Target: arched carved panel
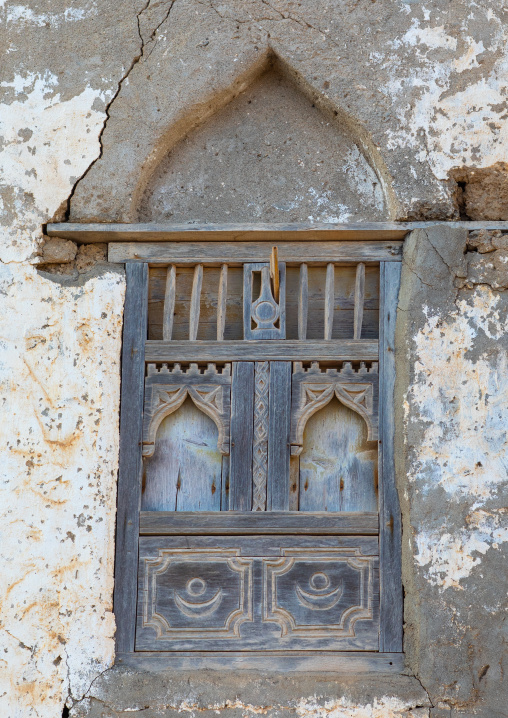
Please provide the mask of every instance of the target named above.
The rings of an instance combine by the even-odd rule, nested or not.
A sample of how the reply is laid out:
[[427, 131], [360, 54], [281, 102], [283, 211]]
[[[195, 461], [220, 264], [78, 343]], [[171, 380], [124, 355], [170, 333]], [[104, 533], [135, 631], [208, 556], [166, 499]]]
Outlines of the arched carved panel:
[[334, 396], [343, 404], [359, 414], [366, 421], [369, 441], [378, 439], [378, 379], [377, 364], [373, 363], [368, 369], [362, 361], [358, 370], [353, 369], [352, 364], [348, 362], [344, 363], [341, 369], [331, 369], [321, 370], [318, 362], [312, 362], [310, 369], [304, 369], [302, 363], [295, 361], [292, 383], [291, 435], [292, 455], [301, 454], [305, 426], [310, 417], [329, 403]]
[[155, 365], [149, 365], [145, 385], [145, 396], [143, 430], [143, 456], [148, 457], [153, 455], [158, 427], [164, 418], [177, 410], [189, 396], [197, 407], [214, 421], [218, 429], [218, 449], [223, 454], [229, 454], [231, 369], [229, 363], [219, 372], [213, 364], [209, 364], [206, 370], [200, 370], [197, 364], [191, 364], [188, 370], [183, 371], [179, 364], [175, 364], [171, 372], [165, 363], [159, 371]]

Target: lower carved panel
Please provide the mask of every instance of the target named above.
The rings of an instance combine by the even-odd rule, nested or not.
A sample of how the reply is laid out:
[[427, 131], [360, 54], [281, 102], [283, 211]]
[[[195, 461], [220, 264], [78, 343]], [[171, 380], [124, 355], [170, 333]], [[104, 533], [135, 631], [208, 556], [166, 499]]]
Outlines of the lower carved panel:
[[373, 594], [374, 590], [373, 559], [361, 555], [360, 549], [339, 549], [302, 551], [297, 549], [282, 549], [283, 558], [275, 560], [264, 560], [264, 619], [278, 624], [281, 628], [281, 635], [319, 638], [342, 637], [355, 637], [355, 625], [358, 620], [373, 620]]
[[252, 559], [238, 559], [239, 551], [232, 549], [224, 551], [212, 549], [201, 551], [160, 548], [156, 558], [144, 560], [144, 587], [142, 627], [155, 629], [157, 640], [223, 638], [240, 638], [240, 626], [243, 621], [252, 621]]
[[136, 650], [146, 651], [271, 650], [378, 650], [379, 602], [377, 537], [265, 536], [243, 537], [176, 536], [172, 537], [140, 537], [138, 616]]

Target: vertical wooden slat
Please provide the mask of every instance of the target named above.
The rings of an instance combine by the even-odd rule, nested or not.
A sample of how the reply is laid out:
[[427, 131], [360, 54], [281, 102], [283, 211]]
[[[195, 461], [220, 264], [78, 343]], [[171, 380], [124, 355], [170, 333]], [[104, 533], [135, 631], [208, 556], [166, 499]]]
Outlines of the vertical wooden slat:
[[402, 652], [402, 647], [403, 605], [401, 571], [401, 518], [399, 502], [395, 481], [394, 450], [394, 410], [395, 358], [394, 353], [396, 313], [400, 281], [401, 264], [397, 263], [382, 262], [380, 266], [380, 329], [379, 352], [380, 383], [379, 412], [380, 440], [379, 444], [380, 516], [380, 571], [381, 575], [380, 596], [380, 652]]
[[306, 340], [307, 336], [308, 303], [308, 270], [306, 262], [300, 265], [299, 289], [298, 306], [298, 340]]
[[230, 497], [229, 506], [230, 510], [250, 511], [252, 507], [252, 460], [253, 438], [254, 390], [254, 362], [234, 362], [233, 369], [231, 396], [231, 430], [230, 477]]
[[169, 341], [172, 337], [173, 323], [175, 303], [176, 291], [176, 269], [175, 265], [170, 265], [167, 270], [166, 286], [165, 291], [163, 318], [163, 341]]
[[334, 307], [334, 296], [335, 274], [335, 267], [333, 263], [328, 263], [326, 273], [325, 298], [324, 332], [324, 340], [331, 340], [332, 336]]
[[129, 652], [134, 651], [137, 585], [139, 518], [141, 491], [142, 456], [141, 451], [143, 398], [144, 390], [144, 346], [147, 334], [148, 276], [148, 267], [146, 263], [138, 264], [126, 263], [126, 292], [123, 333], [119, 465], [114, 595], [114, 609], [116, 621], [116, 652]]
[[272, 361], [270, 365], [269, 410], [268, 465], [267, 490], [267, 510], [289, 510], [290, 479], [290, 424], [292, 363], [285, 361]]
[[357, 340], [361, 339], [364, 306], [365, 290], [365, 263], [358, 263], [356, 270], [355, 292], [354, 299], [354, 334], [353, 338]]
[[218, 296], [217, 309], [217, 341], [223, 341], [224, 339], [225, 324], [226, 318], [227, 294], [227, 281], [228, 265], [224, 263], [221, 268]]
[[203, 264], [197, 264], [194, 270], [191, 299], [189, 326], [189, 340], [194, 341], [197, 339], [198, 328], [199, 326], [201, 292], [203, 275]]

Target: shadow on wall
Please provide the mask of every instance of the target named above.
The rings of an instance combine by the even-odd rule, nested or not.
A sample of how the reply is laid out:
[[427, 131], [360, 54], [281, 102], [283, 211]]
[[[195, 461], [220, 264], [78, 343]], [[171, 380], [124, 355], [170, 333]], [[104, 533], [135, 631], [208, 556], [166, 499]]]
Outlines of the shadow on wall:
[[323, 111], [275, 66], [268, 69], [244, 91], [202, 125], [183, 138], [161, 162], [149, 180], [140, 204], [139, 220], [144, 222], [163, 221], [174, 223], [193, 222], [333, 222], [382, 221], [389, 218], [381, 180], [351, 135], [337, 119], [337, 113]]

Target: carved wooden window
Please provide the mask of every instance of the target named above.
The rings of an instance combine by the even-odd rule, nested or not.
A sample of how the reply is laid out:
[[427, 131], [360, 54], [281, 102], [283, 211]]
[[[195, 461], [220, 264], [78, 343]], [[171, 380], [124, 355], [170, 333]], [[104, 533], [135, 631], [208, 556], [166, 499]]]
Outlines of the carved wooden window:
[[393, 474], [392, 398], [394, 374], [393, 337], [400, 268], [399, 242], [279, 242], [275, 248], [271, 243], [163, 243], [126, 248], [127, 295], [125, 311], [115, 607], [119, 661], [127, 654], [157, 654], [160, 660], [230, 662], [252, 665], [268, 658], [296, 667], [337, 667], [351, 656], [361, 654], [363, 668], [400, 669], [401, 645], [400, 520]]

